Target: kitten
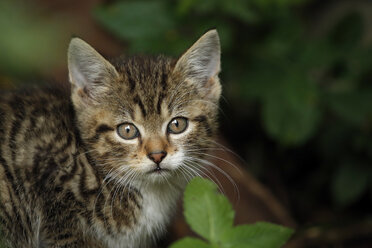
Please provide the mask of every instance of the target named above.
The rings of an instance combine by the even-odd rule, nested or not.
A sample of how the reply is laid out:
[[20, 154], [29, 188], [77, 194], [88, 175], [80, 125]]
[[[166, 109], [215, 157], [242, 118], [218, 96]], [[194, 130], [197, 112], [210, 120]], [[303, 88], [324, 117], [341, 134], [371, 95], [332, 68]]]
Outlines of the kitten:
[[218, 77], [220, 66], [220, 46], [217, 31], [212, 29], [204, 35], [177, 60], [159, 56], [154, 58], [146, 57], [119, 58], [110, 62], [105, 59], [90, 46], [79, 38], [72, 38], [68, 51], [68, 63], [71, 94], [58, 89], [43, 89], [3, 94], [0, 101], [0, 212], [2, 232], [8, 247], [108, 247], [149, 247], [163, 233], [176, 208], [176, 204], [188, 180], [198, 168], [203, 151], [207, 151], [217, 127], [216, 121], [221, 88]]

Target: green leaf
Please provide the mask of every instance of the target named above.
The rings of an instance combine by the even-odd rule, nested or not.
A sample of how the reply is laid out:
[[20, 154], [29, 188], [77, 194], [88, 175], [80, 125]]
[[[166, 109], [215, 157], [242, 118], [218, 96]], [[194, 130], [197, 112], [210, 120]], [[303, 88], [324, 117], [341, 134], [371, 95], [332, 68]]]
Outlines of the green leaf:
[[333, 179], [332, 185], [332, 189], [333, 197], [336, 203], [342, 206], [350, 204], [357, 200], [363, 193], [367, 189], [368, 181], [369, 171], [365, 169], [366, 168], [357, 164], [349, 163], [340, 167], [336, 172]]
[[251, 225], [244, 225], [238, 226], [227, 232], [225, 234], [223, 237], [224, 247], [229, 248], [279, 248], [289, 239], [293, 232], [293, 230], [289, 228], [269, 223], [261, 222]]
[[305, 142], [312, 136], [318, 125], [319, 119], [319, 111], [310, 105], [296, 106], [290, 104], [283, 98], [271, 98], [265, 102], [263, 112], [263, 119], [265, 128], [270, 135], [284, 145], [299, 145]]
[[212, 248], [212, 246], [211, 246], [205, 242], [199, 239], [187, 237], [176, 242], [171, 245], [170, 248]]
[[320, 117], [320, 113], [317, 101], [318, 95], [318, 91], [313, 82], [307, 80], [307, 78], [292, 72], [283, 82], [278, 81], [276, 85], [270, 91], [264, 99], [263, 106], [263, 120], [266, 131], [281, 143], [287, 145], [298, 145], [303, 143], [311, 137], [315, 131], [318, 125]]
[[327, 98], [327, 101], [331, 109], [340, 117], [344, 120], [352, 124], [358, 125], [362, 125], [364, 121], [372, 116], [372, 110], [370, 106], [372, 105], [372, 90], [366, 90], [364, 91], [354, 91], [341, 93], [337, 93], [329, 94]]
[[102, 6], [95, 9], [93, 13], [96, 19], [105, 27], [122, 39], [127, 39], [136, 41], [140, 41], [143, 39], [149, 39], [153, 37], [164, 35], [166, 31], [170, 30], [173, 27], [175, 19], [170, 16], [170, 12], [167, 8], [167, 4], [163, 1], [119, 1], [107, 6]]
[[251, 23], [254, 21], [256, 21], [257, 17], [256, 12], [255, 14], [252, 7], [247, 1], [243, 0], [230, 0], [228, 1], [222, 1], [221, 3], [222, 7], [222, 11], [223, 11], [236, 18], [246, 23]]
[[230, 203], [226, 197], [217, 192], [217, 185], [210, 181], [202, 178], [194, 178], [189, 184], [186, 189], [184, 196], [184, 214], [187, 222], [190, 226], [192, 230], [213, 243], [218, 243], [225, 232], [232, 228], [234, 216], [234, 211], [233, 211]]
[[333, 29], [330, 33], [330, 39], [334, 46], [336, 46], [343, 50], [344, 53], [356, 47], [356, 46], [362, 39], [364, 31], [363, 20], [362, 16], [358, 12], [354, 12], [347, 15], [340, 20]]

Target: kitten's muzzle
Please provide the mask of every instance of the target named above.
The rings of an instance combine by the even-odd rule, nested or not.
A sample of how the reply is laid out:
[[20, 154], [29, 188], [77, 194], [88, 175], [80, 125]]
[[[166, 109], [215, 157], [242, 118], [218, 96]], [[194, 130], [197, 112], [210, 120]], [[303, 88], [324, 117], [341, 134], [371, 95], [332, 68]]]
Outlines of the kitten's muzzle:
[[164, 158], [166, 157], [167, 153], [168, 152], [162, 151], [153, 151], [155, 152], [151, 152], [147, 154], [148, 158], [158, 165], [159, 167], [159, 165]]

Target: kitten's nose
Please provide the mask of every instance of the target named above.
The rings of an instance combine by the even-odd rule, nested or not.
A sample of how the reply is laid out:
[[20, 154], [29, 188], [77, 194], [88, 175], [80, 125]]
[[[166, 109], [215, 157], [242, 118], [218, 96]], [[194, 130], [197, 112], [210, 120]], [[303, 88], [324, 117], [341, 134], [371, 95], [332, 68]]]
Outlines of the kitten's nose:
[[157, 164], [158, 164], [166, 157], [167, 153], [164, 151], [154, 151], [156, 152], [152, 152], [147, 155], [149, 158], [151, 160]]

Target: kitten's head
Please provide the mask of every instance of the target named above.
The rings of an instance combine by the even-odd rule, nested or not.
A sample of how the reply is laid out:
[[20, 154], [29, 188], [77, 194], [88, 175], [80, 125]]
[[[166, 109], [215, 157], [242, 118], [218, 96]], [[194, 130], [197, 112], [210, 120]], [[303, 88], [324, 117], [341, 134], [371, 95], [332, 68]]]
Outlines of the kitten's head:
[[211, 144], [211, 139], [217, 128], [216, 121], [221, 88], [218, 77], [220, 69], [220, 47], [218, 34], [216, 30], [211, 30], [204, 35], [176, 61], [172, 59], [161, 56], [153, 58], [147, 57], [119, 58], [110, 63], [85, 42], [77, 38], [73, 38], [69, 46], [68, 57], [69, 75], [72, 86], [72, 100], [76, 111], [77, 123], [83, 142], [87, 145], [90, 154], [96, 162], [97, 166], [103, 174], [125, 184], [130, 180], [145, 182], [159, 183], [171, 180], [180, 180], [199, 170], [196, 166], [201, 165], [201, 158]]

